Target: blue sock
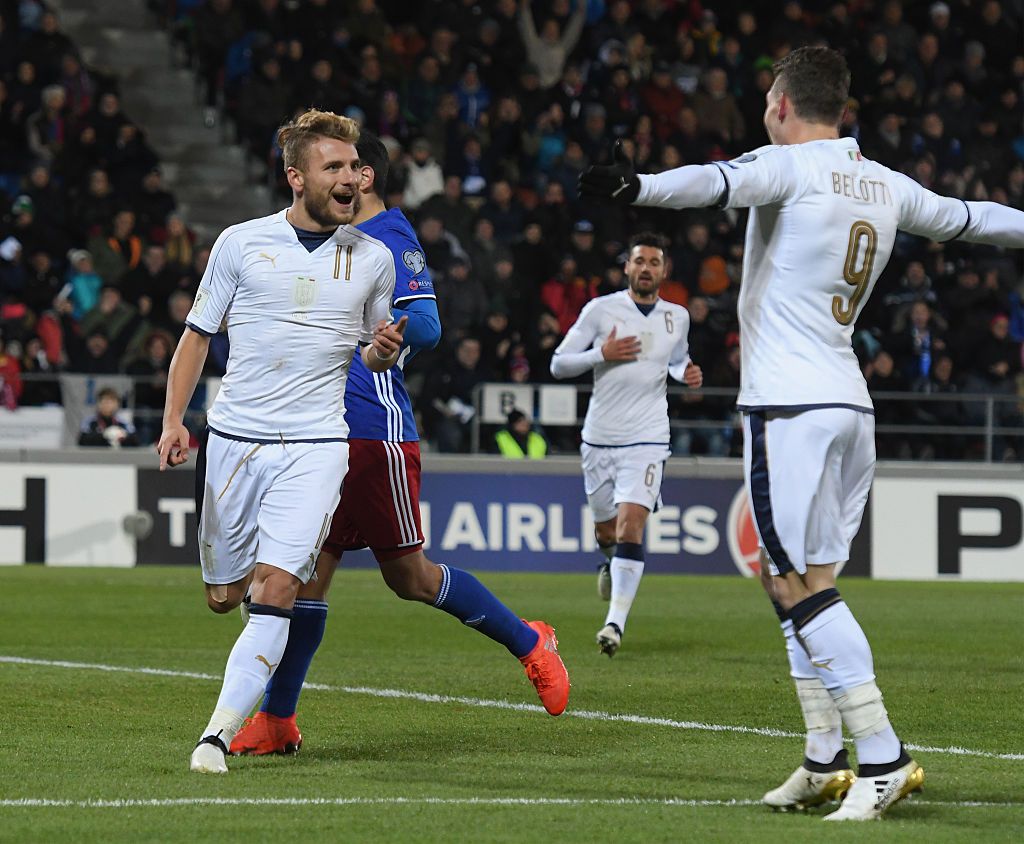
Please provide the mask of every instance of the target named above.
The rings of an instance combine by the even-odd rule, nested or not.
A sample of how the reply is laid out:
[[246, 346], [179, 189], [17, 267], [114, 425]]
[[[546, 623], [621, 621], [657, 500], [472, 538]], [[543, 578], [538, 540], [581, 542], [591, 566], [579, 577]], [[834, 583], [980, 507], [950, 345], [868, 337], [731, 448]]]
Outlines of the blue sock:
[[299, 599], [295, 601], [286, 649], [279, 665], [267, 686], [261, 710], [278, 717], [289, 717], [295, 713], [302, 686], [313, 658], [322, 640], [326, 623], [328, 604], [322, 601]]
[[442, 572], [442, 582], [434, 606], [458, 618], [462, 623], [475, 629], [492, 639], [504, 645], [517, 659], [527, 655], [535, 646], [538, 640], [538, 634], [503, 604], [475, 577], [466, 571], [440, 564]]

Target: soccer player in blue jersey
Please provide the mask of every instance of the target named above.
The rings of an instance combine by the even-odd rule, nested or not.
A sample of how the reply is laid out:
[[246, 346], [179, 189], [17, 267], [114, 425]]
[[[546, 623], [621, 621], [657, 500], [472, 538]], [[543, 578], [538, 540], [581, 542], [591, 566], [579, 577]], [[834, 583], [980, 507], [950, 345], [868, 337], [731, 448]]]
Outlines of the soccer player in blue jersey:
[[363, 170], [360, 209], [353, 221], [359, 230], [385, 244], [394, 254], [397, 279], [392, 306], [408, 319], [398, 363], [385, 373], [374, 373], [357, 361], [352, 364], [345, 400], [350, 449], [349, 468], [339, 505], [316, 565], [317, 576], [299, 590], [284, 656], [267, 689], [261, 710], [246, 723], [229, 747], [234, 754], [258, 755], [296, 752], [302, 741], [295, 714], [301, 687], [324, 632], [328, 606], [326, 598], [334, 572], [344, 551], [370, 547], [387, 584], [400, 598], [431, 604], [503, 645], [520, 660], [549, 714], [558, 715], [566, 708], [570, 681], [557, 651], [557, 641], [551, 626], [541, 621], [525, 622], [512, 612], [468, 572], [429, 560], [424, 553], [419, 507], [420, 461], [417, 430], [401, 367], [419, 350], [435, 347], [442, 332], [434, 292], [421, 247], [408, 220], [398, 208], [387, 209], [383, 201], [389, 169], [388, 152], [380, 140], [363, 129], [357, 147]]

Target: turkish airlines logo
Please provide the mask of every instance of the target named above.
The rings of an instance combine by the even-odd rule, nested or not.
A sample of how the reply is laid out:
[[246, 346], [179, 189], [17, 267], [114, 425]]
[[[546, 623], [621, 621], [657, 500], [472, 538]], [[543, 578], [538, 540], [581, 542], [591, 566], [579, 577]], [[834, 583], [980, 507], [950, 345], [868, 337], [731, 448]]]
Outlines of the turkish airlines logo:
[[727, 533], [729, 549], [734, 563], [744, 577], [759, 577], [761, 569], [759, 559], [760, 544], [745, 486], [741, 484], [730, 505], [727, 522]]

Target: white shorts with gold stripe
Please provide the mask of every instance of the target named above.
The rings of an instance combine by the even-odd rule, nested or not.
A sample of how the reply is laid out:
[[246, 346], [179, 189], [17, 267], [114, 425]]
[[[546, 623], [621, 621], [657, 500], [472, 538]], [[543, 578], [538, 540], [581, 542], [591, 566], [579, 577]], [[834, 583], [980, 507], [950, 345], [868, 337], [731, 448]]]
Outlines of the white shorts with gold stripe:
[[205, 461], [205, 480], [199, 525], [199, 546], [205, 584], [228, 584], [243, 578], [260, 562], [285, 570], [305, 583], [312, 576], [315, 560], [329, 529], [331, 517], [339, 502], [341, 485], [348, 468], [348, 443], [343, 441], [309, 442], [253, 442], [230, 438], [212, 431], [197, 470], [201, 470]]

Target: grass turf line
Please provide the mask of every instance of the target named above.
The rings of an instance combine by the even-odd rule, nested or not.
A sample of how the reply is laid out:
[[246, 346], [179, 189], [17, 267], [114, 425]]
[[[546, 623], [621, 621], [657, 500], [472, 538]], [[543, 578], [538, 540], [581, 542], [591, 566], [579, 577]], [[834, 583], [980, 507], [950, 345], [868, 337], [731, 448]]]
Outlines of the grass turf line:
[[[227, 778], [197, 777], [186, 772], [188, 754], [217, 696], [210, 680], [72, 671], [55, 667], [0, 665], [1, 731], [0, 797], [72, 800], [212, 798], [398, 798], [739, 801], [739, 805], [699, 806], [642, 803], [521, 805], [423, 803], [292, 806], [129, 808], [108, 814], [78, 807], [0, 808], [0, 840], [255, 840], [296, 833], [354, 840], [595, 841], [665, 841], [692, 840], [821, 840], [823, 828], [818, 817], [775, 816], [749, 803], [787, 776], [803, 754], [801, 740], [738, 734], [670, 731], [643, 724], [559, 718], [461, 705], [429, 706], [417, 700], [307, 692], [299, 711], [306, 744], [298, 758], [233, 759]], [[485, 582], [520, 614], [553, 622], [574, 683], [570, 708], [646, 714], [656, 718], [772, 727], [799, 734], [800, 721], [775, 618], [755, 583], [734, 578], [648, 577], [641, 588], [623, 648], [612, 661], [598, 655], [592, 640], [606, 609], [593, 594], [593, 576], [483, 575]], [[881, 583], [847, 580], [839, 585], [874, 644], [879, 681], [898, 732], [912, 742], [937, 747], [962, 745], [995, 753], [1024, 753], [1014, 714], [1020, 696], [1023, 587], [1015, 584]], [[0, 652], [44, 659], [175, 668], [218, 676], [238, 629], [237, 617], [215, 617], [203, 607], [198, 571], [167, 568], [54, 570], [34, 568], [0, 569], [0, 591], [5, 597]], [[433, 610], [394, 599], [374, 572], [346, 571], [335, 580], [327, 636], [309, 679], [336, 686], [404, 689], [533, 705], [537, 701], [517, 662], [500, 647]], [[1024, 820], [1020, 806], [954, 807], [961, 801], [1004, 803], [1021, 799], [1024, 769], [1015, 761], [921, 754], [929, 776], [923, 801], [897, 807], [884, 822], [887, 835], [938, 841], [1013, 841]], [[878, 827], [828, 833], [852, 841], [878, 840]]]

